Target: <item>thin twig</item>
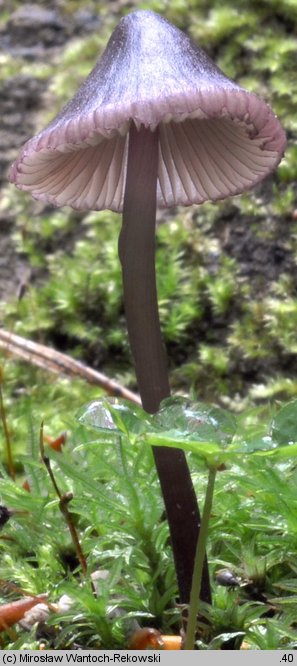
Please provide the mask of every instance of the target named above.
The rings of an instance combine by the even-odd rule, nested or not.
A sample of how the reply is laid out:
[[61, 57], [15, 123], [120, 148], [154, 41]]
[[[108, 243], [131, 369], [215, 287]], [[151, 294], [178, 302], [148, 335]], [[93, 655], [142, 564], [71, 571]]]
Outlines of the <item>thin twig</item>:
[[43, 422], [40, 429], [40, 441], [39, 441], [41, 457], [50, 477], [55, 491], [59, 499], [59, 508], [64, 518], [69, 530], [74, 547], [84, 575], [87, 576], [87, 562], [81, 547], [77, 531], [73, 521], [73, 514], [69, 511], [68, 506], [69, 502], [73, 499], [73, 494], [70, 492], [62, 494], [57, 484], [51, 465], [50, 458], [44, 453], [43, 428]]
[[51, 372], [75, 377], [79, 377], [91, 384], [99, 386], [110, 395], [123, 398], [131, 401], [141, 406], [140, 398], [137, 394], [122, 386], [117, 382], [109, 378], [105, 375], [63, 353], [59, 352], [54, 349], [19, 336], [0, 328], [0, 348], [10, 355], [16, 356], [45, 370]]
[[9, 474], [14, 481], [15, 479], [15, 471], [13, 459], [12, 448], [11, 440], [8, 426], [6, 416], [6, 412], [4, 404], [2, 388], [3, 379], [2, 374], [2, 370], [0, 367], [0, 415], [3, 427], [6, 446], [7, 461]]

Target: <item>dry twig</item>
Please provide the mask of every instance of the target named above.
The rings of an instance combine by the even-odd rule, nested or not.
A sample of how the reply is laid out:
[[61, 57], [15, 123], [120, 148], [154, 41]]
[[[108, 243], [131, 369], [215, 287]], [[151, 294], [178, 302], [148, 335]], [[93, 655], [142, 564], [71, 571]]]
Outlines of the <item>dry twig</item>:
[[13, 480], [15, 480], [15, 471], [13, 458], [11, 438], [7, 422], [6, 413], [3, 397], [2, 387], [3, 381], [3, 372], [0, 366], [0, 419], [2, 423], [3, 428], [6, 447], [7, 460], [8, 470], [10, 475]]
[[73, 494], [69, 492], [62, 494], [57, 484], [51, 465], [49, 457], [45, 455], [43, 437], [43, 424], [41, 424], [40, 433], [40, 441], [39, 441], [41, 457], [44, 464], [47, 470], [55, 491], [59, 499], [59, 508], [64, 518], [69, 530], [76, 554], [81, 567], [82, 571], [85, 576], [87, 575], [87, 562], [81, 546], [79, 538], [73, 519], [73, 514], [69, 511], [68, 506], [69, 502], [73, 499]]
[[0, 349], [2, 349], [9, 355], [18, 357], [48, 371], [59, 374], [82, 378], [89, 383], [97, 385], [104, 389], [110, 395], [126, 399], [135, 403], [141, 405], [140, 397], [135, 393], [127, 389], [105, 375], [89, 367], [65, 354], [59, 352], [54, 349], [19, 336], [0, 328]]

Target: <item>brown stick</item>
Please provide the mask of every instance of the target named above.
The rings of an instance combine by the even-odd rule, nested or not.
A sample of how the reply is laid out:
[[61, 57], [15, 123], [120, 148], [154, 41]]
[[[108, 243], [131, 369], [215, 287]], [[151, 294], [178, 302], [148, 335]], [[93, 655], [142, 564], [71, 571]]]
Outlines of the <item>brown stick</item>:
[[82, 378], [89, 383], [97, 385], [105, 390], [110, 395], [126, 399], [140, 405], [141, 401], [138, 395], [99, 372], [70, 357], [51, 348], [32, 341], [9, 332], [0, 328], [0, 347], [9, 355], [17, 356], [22, 359], [51, 372]]
[[73, 516], [68, 507], [69, 503], [73, 498], [73, 494], [69, 492], [62, 494], [57, 484], [54, 474], [52, 470], [50, 458], [45, 454], [43, 436], [43, 424], [41, 424], [40, 433], [40, 441], [39, 441], [41, 457], [44, 464], [47, 470], [55, 491], [59, 499], [59, 508], [64, 518], [70, 533], [74, 548], [84, 576], [86, 576], [88, 572], [87, 562], [81, 546], [78, 534], [73, 520]]

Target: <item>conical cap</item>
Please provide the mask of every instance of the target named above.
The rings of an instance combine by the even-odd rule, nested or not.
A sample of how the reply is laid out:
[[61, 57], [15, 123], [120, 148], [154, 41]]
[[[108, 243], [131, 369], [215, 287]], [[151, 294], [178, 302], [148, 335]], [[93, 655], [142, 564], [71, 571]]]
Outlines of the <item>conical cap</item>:
[[19, 188], [29, 192], [36, 198], [57, 206], [69, 205], [76, 209], [110, 210], [122, 211], [126, 176], [129, 127], [133, 121], [138, 128], [142, 125], [152, 131], [159, 130], [159, 149], [157, 199], [159, 207], [199, 204], [206, 200], [216, 200], [248, 190], [264, 178], [276, 167], [282, 156], [285, 145], [285, 135], [279, 122], [268, 105], [260, 97], [246, 91], [226, 77], [191, 39], [162, 17], [150, 11], [136, 11], [123, 18], [113, 33], [101, 58], [74, 97], [50, 124], [39, 134], [27, 142], [11, 170], [10, 179]]

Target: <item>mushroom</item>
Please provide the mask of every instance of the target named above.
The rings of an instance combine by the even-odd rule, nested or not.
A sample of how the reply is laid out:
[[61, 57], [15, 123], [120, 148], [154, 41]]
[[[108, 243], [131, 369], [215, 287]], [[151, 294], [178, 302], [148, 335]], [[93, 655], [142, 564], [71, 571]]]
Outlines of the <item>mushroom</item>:
[[[270, 107], [255, 94], [248, 92], [226, 77], [204, 52], [183, 33], [164, 18], [151, 11], [135, 11], [120, 20], [101, 58], [74, 97], [44, 130], [27, 142], [11, 169], [10, 180], [37, 199], [58, 206], [68, 205], [76, 209], [111, 210], [123, 213], [123, 224], [119, 242], [119, 253], [122, 266], [126, 318], [138, 384], [144, 409], [152, 413], [158, 410], [160, 401], [170, 395], [166, 357], [160, 332], [154, 264], [156, 207], [184, 206], [222, 199], [249, 189], [266, 177], [279, 164], [285, 145], [285, 134]], [[154, 451], [170, 529], [181, 603], [188, 603], [200, 517], [194, 490], [184, 454], [180, 450], [160, 448]], [[211, 600], [206, 568], [201, 595], [205, 601]]]

